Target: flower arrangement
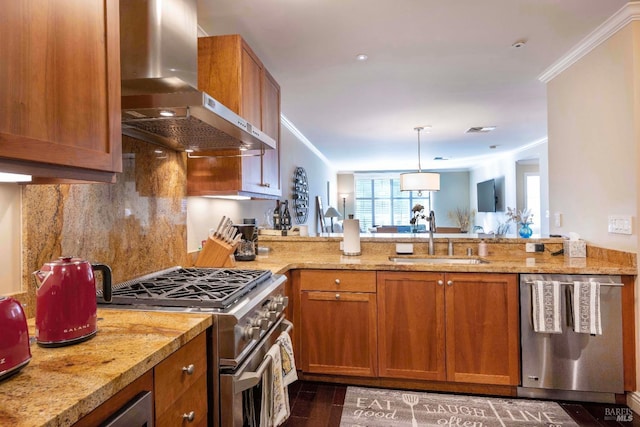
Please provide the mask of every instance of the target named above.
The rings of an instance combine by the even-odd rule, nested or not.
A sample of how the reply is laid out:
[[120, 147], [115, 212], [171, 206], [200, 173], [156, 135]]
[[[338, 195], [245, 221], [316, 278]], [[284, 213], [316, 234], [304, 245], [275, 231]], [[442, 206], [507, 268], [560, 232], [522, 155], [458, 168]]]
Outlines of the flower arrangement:
[[412, 209], [412, 213], [413, 217], [411, 218], [410, 223], [412, 225], [417, 225], [419, 219], [424, 219], [425, 221], [427, 217], [424, 213], [424, 206], [418, 203]]
[[456, 207], [455, 211], [448, 211], [448, 218], [456, 222], [460, 228], [462, 232], [468, 232], [470, 223], [473, 222], [476, 213], [475, 209], [470, 211], [468, 208], [462, 208]]
[[507, 216], [507, 223], [514, 222], [520, 224], [532, 224], [533, 222], [532, 218], [533, 214], [529, 208], [524, 210], [518, 211], [514, 208], [507, 207], [506, 218]]

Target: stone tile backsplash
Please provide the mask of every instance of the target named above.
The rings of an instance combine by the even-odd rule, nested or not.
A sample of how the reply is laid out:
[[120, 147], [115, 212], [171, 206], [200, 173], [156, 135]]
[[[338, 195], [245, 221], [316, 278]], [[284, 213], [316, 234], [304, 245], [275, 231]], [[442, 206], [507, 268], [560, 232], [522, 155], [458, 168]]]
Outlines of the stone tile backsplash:
[[114, 284], [148, 273], [176, 265], [186, 265], [190, 262], [186, 248], [186, 156], [182, 153], [166, 150], [157, 154], [158, 147], [123, 136], [123, 173], [118, 175], [116, 184], [86, 184], [24, 185], [22, 197], [23, 259], [23, 300], [30, 314], [35, 307], [35, 284], [30, 274], [47, 262], [62, 256], [76, 256], [92, 262], [104, 263], [112, 267]]

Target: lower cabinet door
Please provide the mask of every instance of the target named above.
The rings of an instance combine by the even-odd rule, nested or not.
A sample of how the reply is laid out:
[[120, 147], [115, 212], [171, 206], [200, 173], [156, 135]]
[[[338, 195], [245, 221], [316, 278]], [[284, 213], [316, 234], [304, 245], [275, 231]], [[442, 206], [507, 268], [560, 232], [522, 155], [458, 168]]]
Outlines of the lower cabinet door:
[[465, 273], [447, 273], [446, 278], [446, 332], [447, 380], [458, 382], [503, 385], [518, 385], [520, 376], [519, 359], [519, 304], [517, 274]]
[[373, 377], [377, 375], [377, 356], [376, 293], [335, 292], [303, 291], [301, 295], [301, 347], [302, 368], [305, 372], [314, 373], [347, 375]]
[[378, 306], [379, 364], [379, 373], [381, 377], [432, 380], [446, 380], [445, 349], [444, 277], [443, 273], [391, 272], [378, 274], [377, 300]]

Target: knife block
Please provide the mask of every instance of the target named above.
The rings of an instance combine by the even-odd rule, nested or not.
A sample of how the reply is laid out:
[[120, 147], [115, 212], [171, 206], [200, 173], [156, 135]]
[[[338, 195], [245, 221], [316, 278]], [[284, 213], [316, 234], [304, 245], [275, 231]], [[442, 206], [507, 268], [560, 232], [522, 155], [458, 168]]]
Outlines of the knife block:
[[239, 242], [232, 245], [217, 238], [213, 237], [209, 237], [199, 254], [195, 262], [195, 267], [235, 267], [236, 263], [234, 254]]

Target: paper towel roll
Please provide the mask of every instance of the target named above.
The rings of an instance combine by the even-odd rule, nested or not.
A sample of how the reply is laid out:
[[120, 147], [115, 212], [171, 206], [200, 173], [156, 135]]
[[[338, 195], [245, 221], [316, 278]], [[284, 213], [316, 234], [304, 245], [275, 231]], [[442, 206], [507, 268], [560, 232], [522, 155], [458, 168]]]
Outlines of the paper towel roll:
[[361, 255], [360, 240], [360, 234], [359, 219], [344, 219], [343, 222], [343, 254], [351, 256], [357, 255]]

